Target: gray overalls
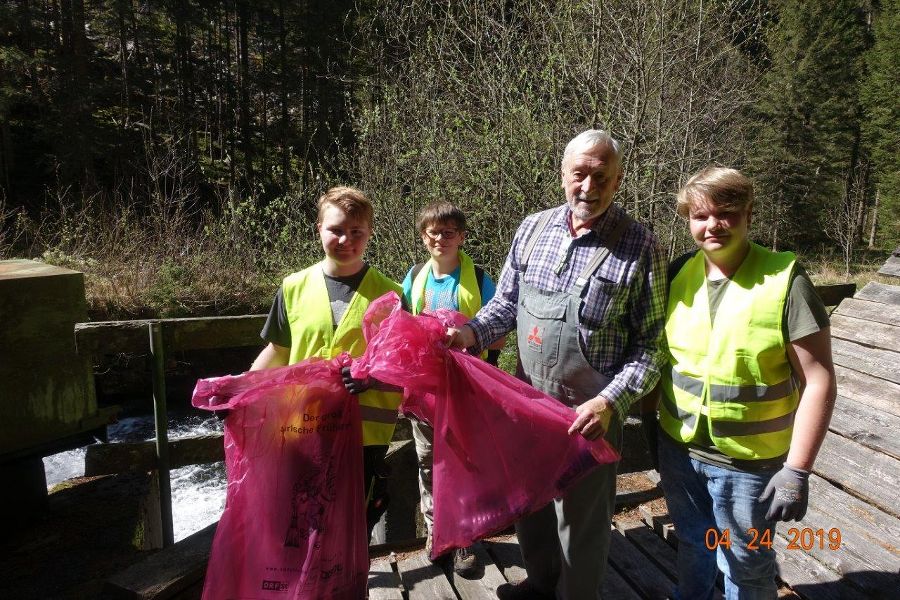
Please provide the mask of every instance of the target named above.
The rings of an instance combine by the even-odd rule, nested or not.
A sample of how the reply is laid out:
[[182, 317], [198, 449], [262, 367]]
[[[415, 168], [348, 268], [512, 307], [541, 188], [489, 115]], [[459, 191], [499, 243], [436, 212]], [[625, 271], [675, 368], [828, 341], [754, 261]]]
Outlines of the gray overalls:
[[[610, 540], [610, 526], [615, 499], [616, 463], [598, 466], [562, 498], [558, 498], [539, 511], [520, 520], [515, 526], [530, 582], [547, 594], [555, 590], [559, 600], [592, 600], [600, 597], [600, 588], [605, 570]], [[587, 361], [581, 348], [578, 326], [582, 295], [592, 275], [605, 260], [631, 221], [626, 214], [598, 249], [569, 291], [551, 292], [537, 288], [525, 282], [524, 274], [537, 241], [549, 222], [550, 212], [537, 225], [525, 247], [521, 264], [517, 313], [517, 336], [519, 356], [518, 377], [573, 408], [593, 398], [605, 388], [611, 379], [600, 373]], [[618, 450], [621, 446], [622, 424], [615, 413], [604, 438]]]

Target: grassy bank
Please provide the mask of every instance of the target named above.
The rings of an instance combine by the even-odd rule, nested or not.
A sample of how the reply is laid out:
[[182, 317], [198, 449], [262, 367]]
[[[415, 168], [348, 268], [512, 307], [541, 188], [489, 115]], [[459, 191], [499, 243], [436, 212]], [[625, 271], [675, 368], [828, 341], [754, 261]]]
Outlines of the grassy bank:
[[[319, 259], [321, 252], [314, 226], [314, 215], [296, 198], [284, 197], [261, 207], [251, 200], [224, 199], [215, 210], [194, 211], [188, 202], [155, 205], [142, 214], [129, 209], [123, 198], [90, 198], [74, 203], [64, 196], [51, 203], [40, 217], [32, 220], [19, 211], [8, 211], [0, 203], [0, 258], [29, 258], [84, 272], [90, 319], [97, 320], [248, 314], [266, 312], [275, 289], [285, 275]], [[870, 281], [892, 282], [876, 274], [891, 252], [887, 249], [857, 250], [846, 276], [841, 253], [831, 247], [799, 254], [815, 284], [854, 282], [860, 288]], [[424, 258], [413, 231], [398, 245], [396, 237], [379, 240], [377, 233], [370, 245], [369, 257], [383, 270], [399, 280], [414, 257]], [[509, 242], [498, 232], [481, 236], [482, 243], [504, 255]], [[503, 256], [495, 256], [490, 262], [500, 264]]]

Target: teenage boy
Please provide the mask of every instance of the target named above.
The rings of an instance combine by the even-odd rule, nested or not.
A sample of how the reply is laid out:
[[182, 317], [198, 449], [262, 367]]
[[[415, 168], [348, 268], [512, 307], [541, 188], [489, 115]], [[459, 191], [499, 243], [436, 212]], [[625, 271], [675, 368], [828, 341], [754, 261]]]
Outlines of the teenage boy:
[[[332, 358], [345, 351], [353, 357], [361, 356], [367, 346], [361, 330], [362, 319], [370, 301], [390, 291], [401, 293], [400, 286], [363, 261], [363, 257], [373, 230], [373, 206], [360, 190], [348, 187], [333, 187], [319, 199], [317, 228], [324, 254], [323, 260], [303, 270], [286, 277], [277, 292], [261, 336], [268, 344], [254, 361], [251, 370], [278, 367], [296, 363], [311, 357]], [[367, 518], [369, 534], [387, 505], [384, 458], [394, 430], [401, 394], [380, 389], [369, 389], [369, 385], [345, 374], [344, 381], [348, 391], [358, 395], [362, 418], [362, 432], [364, 464], [364, 488], [367, 493]]]
[[[423, 243], [430, 256], [428, 262], [414, 265], [407, 274], [402, 284], [404, 301], [414, 315], [443, 308], [459, 311], [470, 318], [494, 295], [495, 284], [483, 269], [475, 265], [467, 254], [461, 250], [466, 234], [466, 217], [460, 209], [450, 202], [436, 202], [425, 207], [418, 216], [417, 225]], [[434, 430], [429, 424], [412, 419], [412, 428], [418, 460], [421, 507], [427, 530], [426, 554], [431, 555], [434, 498], [432, 490], [433, 448]], [[459, 575], [470, 575], [477, 567], [477, 560], [471, 548], [459, 548], [453, 554], [453, 568]], [[495, 366], [505, 339], [501, 339], [490, 348], [485, 359]]]
[[[773, 252], [748, 240], [753, 204], [752, 182], [735, 169], [710, 167], [693, 176], [677, 196], [677, 213], [688, 220], [690, 231], [699, 249], [676, 260], [671, 267], [665, 330], [668, 352], [657, 394], [644, 407], [659, 399], [658, 466], [669, 510], [678, 534], [678, 599], [704, 600], [714, 598], [717, 567], [724, 573], [726, 599], [773, 599], [777, 597], [775, 553], [771, 546], [777, 521], [800, 520], [807, 510], [809, 474], [829, 424], [836, 395], [828, 316], [808, 277], [791, 252]], [[706, 544], [710, 530], [732, 542], [710, 550]], [[644, 412], [645, 428], [656, 427], [656, 412]]]

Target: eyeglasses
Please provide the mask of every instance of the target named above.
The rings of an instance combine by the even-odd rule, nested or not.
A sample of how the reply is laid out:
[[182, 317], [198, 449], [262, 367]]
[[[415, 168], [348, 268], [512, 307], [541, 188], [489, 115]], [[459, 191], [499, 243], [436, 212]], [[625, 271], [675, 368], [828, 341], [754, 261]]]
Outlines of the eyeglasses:
[[448, 229], [438, 230], [426, 229], [425, 234], [431, 239], [435, 241], [439, 239], [450, 240], [455, 239], [459, 233], [459, 229], [446, 228]]

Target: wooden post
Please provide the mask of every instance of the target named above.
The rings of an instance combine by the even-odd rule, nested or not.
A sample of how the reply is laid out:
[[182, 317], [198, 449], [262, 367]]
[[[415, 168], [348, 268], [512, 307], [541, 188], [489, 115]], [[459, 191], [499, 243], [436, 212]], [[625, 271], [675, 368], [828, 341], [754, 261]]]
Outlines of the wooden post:
[[152, 377], [153, 383], [154, 413], [156, 437], [156, 448], [159, 485], [160, 513], [163, 538], [163, 547], [171, 546], [174, 542], [168, 443], [164, 353], [160, 322], [156, 321], [148, 324], [153, 367]]

